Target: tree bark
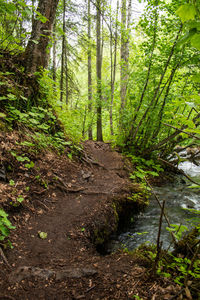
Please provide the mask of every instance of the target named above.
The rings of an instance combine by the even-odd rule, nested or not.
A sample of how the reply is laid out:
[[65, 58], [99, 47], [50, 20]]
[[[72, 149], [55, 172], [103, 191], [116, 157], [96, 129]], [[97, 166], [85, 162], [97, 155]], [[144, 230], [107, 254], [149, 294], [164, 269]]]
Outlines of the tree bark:
[[128, 9], [126, 8], [127, 4], [126, 0], [122, 0], [121, 17], [122, 28], [121, 33], [121, 88], [120, 92], [121, 100], [121, 110], [125, 109], [126, 103], [127, 90], [128, 78], [128, 70], [129, 50], [129, 42], [130, 34], [129, 32], [130, 28], [131, 14], [132, 0], [129, 0], [128, 5]]
[[96, 47], [96, 63], [97, 83], [97, 141], [103, 141], [102, 128], [102, 93], [101, 78], [102, 74], [101, 69], [102, 65], [102, 61], [101, 40], [101, 0], [96, 0], [97, 13], [96, 40], [97, 40]]
[[[56, 11], [59, 0], [39, 0], [37, 11], [38, 17], [34, 18], [32, 32], [25, 51], [25, 66], [26, 72], [33, 73], [39, 70], [40, 67], [46, 68], [48, 66], [49, 56], [48, 45], [50, 36], [51, 36], [52, 29], [54, 22]], [[45, 20], [43, 17], [46, 17], [46, 22]], [[43, 16], [42, 18], [39, 16]]]
[[[56, 43], [57, 45], [56, 38], [56, 33], [55, 35], [56, 27], [56, 22], [54, 22], [53, 37], [53, 80], [55, 83], [56, 85]], [[54, 86], [55, 88], [55, 85]]]
[[122, 0], [121, 15], [121, 28], [122, 26], [121, 35], [121, 71], [120, 69], [121, 85], [120, 93], [121, 101], [121, 109], [123, 110], [125, 106], [126, 96], [126, 76], [127, 72], [126, 55], [126, 19], [127, 17], [126, 0]]
[[[90, 0], [88, 0], [88, 110], [90, 115], [92, 111], [92, 63], [91, 46], [91, 19], [90, 4]], [[89, 140], [91, 140], [93, 139], [92, 126], [91, 121], [89, 125], [88, 134]]]
[[67, 45], [67, 41], [65, 41], [65, 80], [66, 86], [65, 84], [66, 89], [66, 93], [65, 97], [66, 105], [70, 104], [69, 103], [69, 75], [68, 60], [68, 56]]
[[66, 1], [64, 0], [63, 3], [63, 31], [62, 42], [62, 46], [61, 63], [61, 69], [60, 86], [60, 101], [63, 102], [64, 88], [64, 77], [65, 61], [65, 49], [66, 45], [65, 32], [65, 28], [66, 30], [65, 26], [66, 22], [65, 24], [65, 15], [66, 5]]
[[[118, 18], [119, 4], [119, 0], [117, 0], [117, 7], [115, 24], [114, 43], [114, 54], [113, 53], [113, 36], [112, 31], [111, 29], [110, 36], [110, 50], [111, 68], [111, 99], [109, 115], [110, 117], [110, 131], [111, 135], [114, 135], [113, 122], [113, 104], [114, 98], [115, 82], [116, 72], [117, 54], [117, 49], [118, 33], [117, 28], [118, 30]], [[110, 20], [110, 29], [111, 27], [111, 18]], [[114, 56], [114, 58], [113, 59], [113, 54]]]

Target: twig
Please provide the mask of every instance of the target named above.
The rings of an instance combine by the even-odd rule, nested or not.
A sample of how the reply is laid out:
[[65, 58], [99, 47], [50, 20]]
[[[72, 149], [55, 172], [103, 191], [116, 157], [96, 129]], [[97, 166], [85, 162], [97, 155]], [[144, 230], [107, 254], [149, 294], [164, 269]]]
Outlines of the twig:
[[1, 247], [0, 248], [0, 253], [3, 259], [7, 266], [11, 269], [11, 266], [8, 261], [5, 255], [4, 254], [4, 253]]
[[[162, 210], [162, 206], [159, 199], [155, 193], [152, 187], [145, 177], [144, 178], [144, 179], [148, 186], [150, 187], [151, 191], [159, 205]], [[163, 211], [163, 216], [164, 216], [167, 223], [170, 228], [170, 223], [168, 218], [166, 214], [165, 215], [165, 211]], [[173, 232], [171, 230], [170, 232], [171, 234], [175, 245], [177, 244], [176, 239]]]
[[40, 191], [31, 191], [31, 194], [34, 194], [41, 195], [47, 191], [47, 189]]
[[177, 299], [177, 298], [184, 290], [184, 288], [182, 288], [179, 292], [170, 298], [169, 300]]
[[46, 205], [42, 202], [39, 200], [35, 200], [35, 202], [38, 202], [40, 204], [49, 211], [51, 209], [46, 206], [48, 205]]
[[94, 289], [96, 286], [95, 285], [91, 287], [86, 290], [85, 293], [87, 293]]
[[165, 199], [162, 204], [161, 213], [160, 212], [159, 226], [157, 238], [157, 251], [155, 260], [152, 271], [152, 274], [155, 275], [157, 268], [158, 263], [160, 258], [160, 254], [162, 245], [162, 241], [160, 244], [161, 229], [162, 225], [162, 220], [164, 212], [165, 203]]

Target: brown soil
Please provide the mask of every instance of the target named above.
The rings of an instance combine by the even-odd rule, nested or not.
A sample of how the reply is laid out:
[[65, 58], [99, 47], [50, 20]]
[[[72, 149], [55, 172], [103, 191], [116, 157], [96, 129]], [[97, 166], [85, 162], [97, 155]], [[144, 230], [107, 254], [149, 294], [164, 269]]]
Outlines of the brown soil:
[[[35, 163], [34, 168], [26, 168], [23, 162], [19, 163], [10, 153], [10, 150], [21, 151], [16, 142], [20, 142], [21, 137], [15, 133], [1, 135], [1, 166], [11, 170], [6, 174], [7, 182], [1, 179], [0, 186], [1, 206], [9, 212], [11, 220], [16, 229], [12, 231], [10, 239], [15, 249], [10, 250], [4, 250], [5, 258], [2, 251], [0, 258], [0, 299], [92, 299], [135, 299], [134, 295], [138, 295], [143, 299], [170, 299], [179, 292], [179, 288], [168, 279], [152, 278], [148, 275], [148, 267], [143, 260], [123, 252], [102, 256], [95, 250], [117, 229], [118, 218], [116, 209], [124, 215], [125, 207], [138, 209], [136, 205], [128, 199], [133, 192], [137, 193], [139, 189], [138, 185], [133, 185], [129, 180], [128, 174], [130, 167], [120, 154], [112, 150], [109, 144], [89, 141], [84, 143], [84, 150], [80, 159], [72, 162], [65, 154], [59, 156], [52, 152], [44, 152], [39, 155], [26, 153], [27, 149], [23, 149], [24, 153]], [[9, 204], [16, 201], [16, 195], [22, 195], [26, 200], [16, 208]], [[40, 239], [38, 232], [47, 232], [47, 239]], [[12, 179], [16, 185], [11, 186], [8, 181]]]

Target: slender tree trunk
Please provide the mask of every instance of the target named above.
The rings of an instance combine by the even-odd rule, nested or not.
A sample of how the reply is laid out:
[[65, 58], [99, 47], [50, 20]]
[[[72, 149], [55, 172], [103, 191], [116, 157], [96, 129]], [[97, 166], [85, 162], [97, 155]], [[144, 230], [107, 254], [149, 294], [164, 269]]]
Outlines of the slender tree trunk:
[[129, 50], [129, 45], [130, 31], [129, 33], [130, 28], [131, 14], [132, 0], [128, 0], [128, 10], [127, 8], [127, 4], [126, 0], [122, 0], [121, 17], [122, 28], [121, 33], [121, 88], [120, 92], [121, 100], [121, 111], [122, 109], [122, 112], [126, 105], [127, 90], [128, 78], [128, 70]]
[[[111, 135], [114, 135], [113, 122], [113, 109], [114, 93], [115, 85], [116, 69], [117, 53], [117, 49], [118, 31], [117, 33], [118, 25], [118, 16], [119, 4], [119, 0], [117, 2], [116, 20], [115, 23], [114, 43], [114, 59], [113, 56], [113, 37], [112, 32], [111, 30], [110, 39], [110, 49], [111, 67], [111, 94], [110, 113], [110, 131]], [[111, 26], [111, 20], [110, 22], [110, 28]]]
[[68, 59], [67, 46], [67, 42], [65, 45], [65, 74], [66, 90], [66, 105], [70, 104], [69, 103], [69, 78], [68, 63]]
[[160, 80], [157, 87], [155, 91], [152, 99], [149, 105], [145, 111], [139, 122], [139, 123], [133, 134], [132, 139], [131, 137], [132, 142], [135, 138], [139, 130], [147, 115], [151, 108], [154, 104], [155, 102], [157, 105], [158, 99], [157, 97], [162, 83], [165, 73], [166, 75], [167, 68], [168, 68], [176, 46], [178, 38], [180, 34], [182, 27], [182, 25], [177, 35], [173, 45], [171, 49], [171, 51], [165, 64], [164, 70], [163, 71], [160, 77]]
[[[90, 4], [90, 0], [88, 0], [88, 110], [90, 115], [91, 115], [92, 109], [92, 62], [91, 45], [91, 19]], [[93, 139], [92, 126], [91, 121], [89, 125], [88, 134], [89, 140], [91, 140]]]
[[33, 73], [37, 71], [41, 67], [46, 68], [48, 65], [49, 57], [48, 48], [49, 38], [50, 38], [54, 22], [57, 6], [59, 0], [39, 0], [37, 11], [46, 18], [46, 22], [44, 24], [39, 18], [35, 18], [33, 22], [33, 27], [31, 37], [28, 42], [25, 52], [25, 58], [24, 62], [26, 70], [26, 72]]
[[65, 33], [66, 26], [65, 17], [66, 4], [66, 0], [63, 0], [63, 31], [62, 42], [62, 46], [61, 63], [61, 67], [60, 84], [60, 101], [63, 102], [64, 88], [64, 77], [65, 61], [65, 48], [66, 44]]
[[[56, 32], [56, 22], [54, 22], [53, 37], [53, 80], [56, 84], [56, 43], [57, 45], [55, 30]], [[55, 85], [54, 86], [55, 88]]]
[[32, 0], [32, 29], [33, 31], [34, 17], [35, 17], [34, 10], [35, 0]]
[[122, 26], [121, 33], [121, 73], [120, 71], [121, 83], [120, 95], [121, 99], [121, 109], [123, 110], [125, 106], [126, 96], [126, 77], [127, 73], [126, 56], [126, 27], [127, 11], [126, 4], [127, 6], [126, 0], [122, 0], [121, 15], [121, 28]]
[[101, 81], [102, 71], [101, 73], [102, 60], [101, 53], [102, 55], [101, 46], [101, 0], [96, 0], [97, 13], [96, 38], [97, 41], [96, 46], [96, 62], [97, 82], [97, 141], [103, 141], [102, 128], [102, 90]]

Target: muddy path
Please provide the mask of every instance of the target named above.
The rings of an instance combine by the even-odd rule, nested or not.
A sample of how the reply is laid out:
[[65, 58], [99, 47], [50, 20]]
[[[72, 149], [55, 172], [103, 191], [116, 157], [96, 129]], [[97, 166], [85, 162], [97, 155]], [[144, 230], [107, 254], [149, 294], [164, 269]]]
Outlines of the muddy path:
[[[12, 213], [12, 223], [17, 227], [12, 233], [10, 239], [15, 249], [5, 251], [8, 265], [1, 255], [0, 262], [0, 299], [114, 299], [134, 299], [133, 295], [139, 295], [145, 299], [152, 299], [153, 295], [158, 295], [156, 299], [170, 299], [164, 298], [177, 293], [177, 287], [167, 279], [149, 280], [145, 264], [139, 259], [122, 252], [110, 255], [102, 256], [96, 251], [102, 247], [102, 243], [117, 229], [119, 214], [124, 212], [123, 207], [134, 208], [128, 199], [132, 193], [137, 193], [138, 186], [132, 184], [129, 180], [130, 165], [120, 154], [112, 150], [109, 144], [87, 141], [84, 145], [84, 152], [80, 160], [72, 161], [66, 155], [58, 156], [50, 152], [41, 154], [35, 161], [35, 169], [40, 171], [40, 178], [31, 170], [25, 170], [19, 168], [15, 175], [15, 181], [19, 187], [25, 184], [30, 186], [29, 199], [26, 206], [19, 210]], [[7, 183], [1, 182], [1, 193], [4, 197]], [[40, 238], [39, 232], [44, 232], [48, 236], [44, 239]]]

